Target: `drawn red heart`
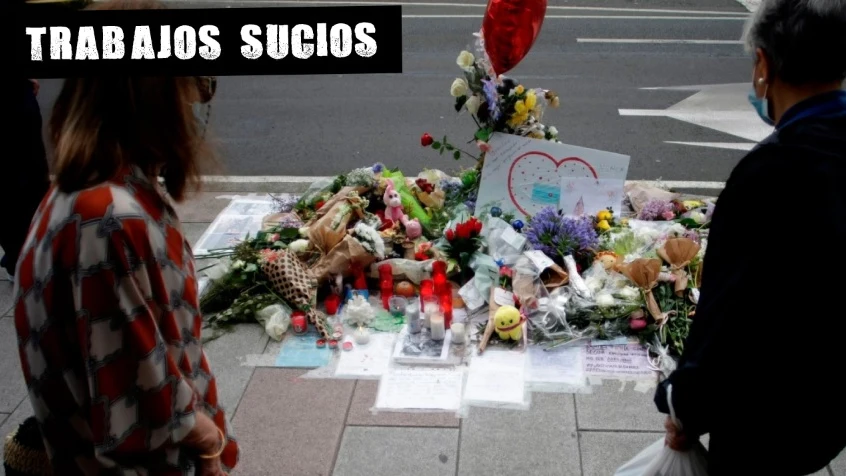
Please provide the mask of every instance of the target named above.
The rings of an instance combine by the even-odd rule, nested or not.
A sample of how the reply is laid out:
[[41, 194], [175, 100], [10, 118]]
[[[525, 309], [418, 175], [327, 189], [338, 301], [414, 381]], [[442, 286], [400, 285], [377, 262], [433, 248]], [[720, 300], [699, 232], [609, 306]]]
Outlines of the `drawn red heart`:
[[[580, 176], [598, 178], [598, 174], [593, 166], [583, 159], [576, 157], [569, 157], [561, 159], [556, 159], [552, 156], [543, 152], [533, 151], [522, 155], [512, 162], [508, 175], [508, 191], [510, 199], [517, 209], [525, 215], [529, 215], [527, 204], [521, 205], [515, 193], [515, 188], [522, 188], [529, 184], [546, 184], [560, 186], [562, 176], [576, 177]], [[519, 184], [515, 186], [515, 180], [520, 180]]]

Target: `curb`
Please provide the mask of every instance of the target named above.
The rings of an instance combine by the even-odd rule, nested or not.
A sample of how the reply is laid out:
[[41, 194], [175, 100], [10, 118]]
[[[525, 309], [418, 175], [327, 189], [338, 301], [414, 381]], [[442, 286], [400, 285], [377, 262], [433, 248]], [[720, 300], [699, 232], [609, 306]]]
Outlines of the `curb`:
[[[202, 182], [202, 192], [243, 192], [285, 194], [302, 194], [315, 182], [326, 179], [331, 179], [333, 177], [305, 176], [204, 176]], [[725, 182], [668, 181], [638, 180], [630, 180], [627, 184], [637, 183], [642, 184], [654, 184], [659, 183], [675, 191], [693, 195], [716, 196], [725, 187]]]

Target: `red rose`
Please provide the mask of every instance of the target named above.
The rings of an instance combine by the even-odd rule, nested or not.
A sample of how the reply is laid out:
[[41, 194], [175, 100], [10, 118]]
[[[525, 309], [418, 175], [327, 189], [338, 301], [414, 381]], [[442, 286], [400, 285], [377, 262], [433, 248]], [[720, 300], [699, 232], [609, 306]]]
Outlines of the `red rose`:
[[423, 147], [427, 147], [431, 145], [434, 141], [434, 140], [428, 133], [424, 133], [421, 137], [421, 144]]
[[472, 231], [470, 223], [461, 223], [456, 226], [456, 233], [458, 237], [462, 239], [466, 239], [470, 238], [470, 235]]
[[315, 210], [319, 210], [325, 205], [325, 201], [318, 201], [315, 206]]
[[481, 233], [482, 227], [482, 223], [474, 218], [474, 230], [477, 235]]
[[450, 230], [447, 230], [445, 235], [448, 241], [453, 241], [455, 238], [455, 233], [452, 229], [448, 229]]

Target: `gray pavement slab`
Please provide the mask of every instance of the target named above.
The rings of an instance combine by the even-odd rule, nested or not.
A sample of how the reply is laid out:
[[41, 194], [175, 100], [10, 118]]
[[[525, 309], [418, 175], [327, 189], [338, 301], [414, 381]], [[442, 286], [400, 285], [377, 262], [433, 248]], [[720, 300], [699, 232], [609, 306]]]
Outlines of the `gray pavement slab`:
[[195, 246], [198, 241], [209, 225], [209, 223], [191, 223], [183, 222], [182, 227], [183, 234], [184, 236], [192, 246]]
[[584, 395], [580, 394], [575, 396], [578, 425], [579, 430], [648, 431], [663, 431], [666, 417], [658, 412], [653, 401], [654, 389], [643, 393], [634, 390], [635, 383], [607, 380], [601, 385], [593, 386], [593, 393]]
[[[0, 283], [0, 313], [3, 313], [0, 317], [4, 317], [13, 315], [13, 301], [14, 303], [13, 295], [14, 283], [10, 280], [2, 280]], [[2, 270], [2, 274], [6, 277], [5, 270]]]
[[235, 326], [233, 330], [214, 340], [205, 344], [204, 348], [217, 381], [218, 396], [219, 400], [231, 418], [249, 382], [253, 372], [254, 367], [245, 365], [248, 355], [261, 353], [267, 345], [268, 337], [262, 327], [257, 324], [244, 324]]
[[379, 381], [371, 380], [361, 380], [357, 382], [347, 420], [347, 425], [357, 426], [404, 427], [431, 427], [458, 428], [461, 420], [451, 413], [410, 413], [380, 412], [374, 415], [370, 410], [375, 403], [378, 390]]
[[526, 474], [527, 468], [531, 468], [531, 474], [546, 475], [576, 476], [581, 474], [573, 396], [569, 394], [537, 394], [533, 395], [531, 410], [526, 411], [472, 408], [462, 425], [458, 476], [493, 474], [506, 476]]
[[638, 433], [624, 432], [579, 431], [579, 442], [581, 454], [583, 476], [608, 476], [613, 475], [616, 469], [627, 462], [650, 444], [663, 437], [664, 433], [657, 432], [653, 433], [643, 432]]
[[233, 427], [240, 444], [241, 456], [239, 466], [233, 474], [256, 476], [266, 475], [279, 476], [330, 475], [333, 460], [339, 446], [355, 382], [350, 380], [300, 379], [305, 370], [257, 368], [236, 411], [233, 421]]
[[27, 394], [25, 381], [21, 369], [16, 333], [13, 319], [7, 317], [0, 319], [0, 412], [11, 413], [16, 409]]
[[174, 207], [182, 223], [211, 223], [216, 217], [230, 202], [235, 195], [248, 195], [252, 192], [224, 192], [202, 191], [189, 195], [183, 203], [175, 203]]
[[846, 449], [840, 455], [831, 462], [829, 466], [834, 476], [846, 476]]
[[334, 470], [333, 476], [455, 476], [458, 451], [459, 429], [360, 427], [346, 427]]

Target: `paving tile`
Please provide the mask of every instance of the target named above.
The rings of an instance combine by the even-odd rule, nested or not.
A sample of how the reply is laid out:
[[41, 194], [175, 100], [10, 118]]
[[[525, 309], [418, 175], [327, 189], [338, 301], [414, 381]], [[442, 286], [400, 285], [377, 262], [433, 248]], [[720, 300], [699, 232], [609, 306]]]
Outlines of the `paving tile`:
[[[33, 415], [34, 413], [28, 398], [21, 402], [21, 403], [14, 411], [0, 426], [0, 441], [5, 442], [5, 438], [22, 423], [29, 417]], [[0, 476], [5, 476], [5, 472], [2, 465], [3, 461], [3, 455], [1, 450], [0, 452]]]
[[380, 412], [374, 416], [370, 410], [375, 402], [378, 390], [379, 381], [371, 380], [361, 380], [357, 383], [347, 419], [347, 425], [362, 426], [388, 426], [411, 427], [429, 427], [458, 428], [461, 420], [452, 413], [408, 413]]
[[653, 401], [654, 391], [649, 391], [645, 393], [634, 391], [634, 382], [606, 381], [601, 385], [594, 386], [592, 394], [576, 394], [576, 411], [579, 430], [608, 430], [663, 431], [666, 416], [659, 413]]
[[182, 225], [184, 236], [188, 240], [192, 247], [195, 246], [198, 241], [202, 235], [208, 227], [209, 223], [183, 223]]
[[254, 367], [247, 364], [249, 355], [262, 353], [267, 343], [268, 337], [262, 326], [255, 324], [241, 324], [234, 327], [231, 332], [227, 332], [204, 346], [212, 370], [216, 376], [219, 400], [231, 418], [251, 377]]
[[846, 449], [840, 455], [831, 462], [829, 466], [834, 476], [846, 476]]
[[[0, 280], [0, 317], [4, 317], [13, 315], [13, 295], [14, 283], [10, 280]], [[6, 275], [2, 277], [8, 277]]]
[[223, 209], [228, 206], [235, 195], [248, 195], [247, 192], [200, 192], [189, 196], [184, 202], [173, 204], [181, 223], [190, 223], [203, 222], [208, 223], [212, 222]]
[[8, 317], [0, 319], [0, 412], [12, 413], [27, 395], [26, 384], [22, 373], [15, 328], [13, 319]]
[[459, 434], [458, 429], [359, 427], [347, 427], [338, 454], [333, 476], [455, 476]]
[[606, 476], [613, 475], [618, 468], [627, 462], [645, 448], [664, 436], [664, 433], [644, 433], [610, 432], [580, 431], [579, 435], [583, 476]]
[[559, 394], [535, 393], [532, 398], [532, 407], [529, 411], [501, 410], [472, 407], [468, 416], [462, 424], [458, 475], [463, 476], [490, 474], [511, 475], [526, 474], [527, 463], [531, 462], [531, 474], [546, 475], [580, 475], [579, 454], [572, 394]]
[[239, 466], [233, 474], [253, 476], [267, 475], [280, 476], [326, 475], [330, 474], [334, 457], [343, 433], [345, 419], [355, 382], [351, 380], [305, 379], [297, 378], [306, 371], [300, 369], [256, 368], [233, 420], [233, 426], [240, 443], [241, 455]]

